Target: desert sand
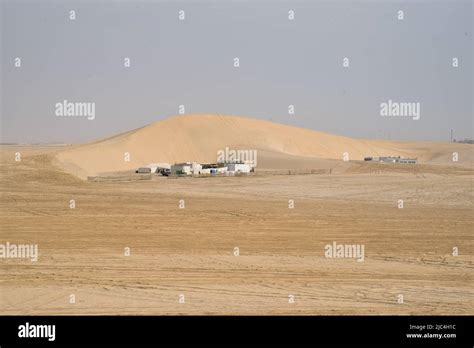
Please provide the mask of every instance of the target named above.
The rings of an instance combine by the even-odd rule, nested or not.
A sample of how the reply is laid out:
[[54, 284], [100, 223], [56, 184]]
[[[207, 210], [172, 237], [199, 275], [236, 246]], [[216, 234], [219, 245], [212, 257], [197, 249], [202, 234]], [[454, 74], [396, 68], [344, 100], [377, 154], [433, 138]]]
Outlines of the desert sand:
[[[130, 170], [154, 162], [166, 162], [170, 163], [191, 161], [202, 162], [216, 162], [217, 152], [226, 148], [257, 150], [260, 159], [263, 153], [280, 155], [280, 159], [269, 166], [280, 166], [282, 154], [286, 158], [303, 157], [299, 167], [306, 166], [306, 157], [341, 160], [346, 151], [350, 160], [362, 160], [367, 156], [391, 156], [416, 157], [422, 163], [451, 164], [453, 151], [460, 153], [457, 165], [473, 163], [474, 156], [471, 145], [429, 142], [404, 142], [354, 139], [245, 117], [201, 114], [171, 117], [138, 129], [95, 142], [74, 146], [57, 154], [57, 164], [67, 171], [82, 178], [103, 173]], [[124, 161], [124, 153], [130, 153], [130, 161]]]
[[[149, 314], [153, 315], [182, 314], [473, 314], [473, 158], [472, 145], [420, 142], [397, 142], [358, 140], [244, 118], [199, 115], [171, 118], [131, 132], [85, 145], [65, 146], [0, 146], [0, 213], [1, 219], [0, 242], [39, 244], [38, 262], [18, 259], [1, 259], [0, 314]], [[92, 182], [83, 179], [89, 175], [128, 170], [148, 162], [215, 161], [216, 151], [226, 146], [258, 149], [259, 163], [256, 175], [236, 177], [192, 178], [169, 179], [157, 176], [150, 180], [140, 180]], [[333, 242], [365, 244], [365, 260], [324, 258], [324, 246]], [[418, 156], [420, 164], [412, 165], [365, 163], [358, 160], [371, 155]], [[286, 171], [329, 168], [332, 173], [284, 175]], [[131, 152], [131, 163], [123, 162], [123, 152]], [[459, 162], [451, 162], [452, 152], [459, 152]], [[348, 151], [351, 161], [342, 162], [342, 153]], [[15, 152], [21, 152], [22, 160], [15, 162]], [[398, 209], [397, 201], [404, 200], [404, 209]], [[179, 209], [179, 200], [185, 200], [185, 209]], [[76, 202], [75, 210], [69, 207], [71, 198]], [[130, 256], [124, 256], [124, 248], [130, 248]], [[453, 247], [458, 247], [459, 255], [453, 256]], [[294, 209], [289, 209], [289, 200], [294, 200]], [[70, 294], [75, 294], [75, 303], [70, 303]], [[405, 301], [397, 303], [400, 293]]]

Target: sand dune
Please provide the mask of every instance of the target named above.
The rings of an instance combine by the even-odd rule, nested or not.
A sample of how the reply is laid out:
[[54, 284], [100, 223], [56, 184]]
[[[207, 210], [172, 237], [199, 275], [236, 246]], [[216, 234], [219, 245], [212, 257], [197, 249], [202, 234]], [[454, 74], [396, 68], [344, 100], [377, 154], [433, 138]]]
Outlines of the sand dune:
[[[405, 142], [355, 139], [250, 118], [231, 116], [197, 114], [172, 117], [129, 132], [86, 144], [73, 146], [58, 153], [56, 163], [69, 172], [83, 178], [101, 173], [128, 170], [153, 162], [182, 162], [186, 161], [215, 162], [217, 157], [217, 151], [225, 148], [257, 150], [260, 159], [270, 154], [274, 158], [279, 158], [279, 169], [283, 166], [286, 157], [291, 163], [291, 159], [309, 157], [321, 159], [332, 159], [341, 160], [344, 152], [348, 152], [350, 160], [361, 160], [366, 156], [398, 156], [417, 157], [421, 163], [452, 164], [452, 152], [459, 152], [459, 164], [471, 164], [473, 158], [472, 145], [432, 142]], [[124, 155], [127, 151], [130, 155], [130, 162], [124, 161]]]

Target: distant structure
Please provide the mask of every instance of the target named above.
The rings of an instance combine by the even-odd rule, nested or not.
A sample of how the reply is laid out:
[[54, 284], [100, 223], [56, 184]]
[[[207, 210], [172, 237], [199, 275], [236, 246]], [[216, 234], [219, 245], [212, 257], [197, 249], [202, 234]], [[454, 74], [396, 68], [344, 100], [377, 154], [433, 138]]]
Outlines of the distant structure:
[[136, 170], [136, 173], [144, 174], [147, 173], [161, 173], [164, 171], [169, 171], [171, 167], [171, 165], [167, 163], [152, 163], [145, 166], [141, 167]]
[[185, 162], [183, 163], [177, 163], [173, 165], [172, 165], [170, 170], [172, 175], [194, 175], [201, 174], [202, 169], [202, 165], [196, 162]]
[[474, 144], [474, 140], [472, 139], [468, 139], [458, 140], [454, 139], [453, 142], [456, 143], [472, 144]]
[[228, 172], [228, 168], [225, 164], [221, 163], [213, 163], [209, 164], [202, 164], [202, 174], [208, 174], [212, 175], [223, 174]]
[[252, 169], [251, 165], [248, 163], [229, 163], [228, 166], [228, 170], [229, 172], [242, 173], [250, 173]]
[[177, 176], [186, 176], [191, 175], [195, 176], [204, 175], [209, 175], [213, 176], [220, 175], [232, 176], [236, 174], [247, 174], [255, 171], [252, 164], [241, 161], [242, 162], [230, 163], [206, 163], [202, 164], [195, 162], [190, 162], [176, 163], [172, 165], [165, 163], [152, 163], [137, 169], [135, 173], [143, 174], [158, 173], [166, 176], [170, 175]]
[[150, 174], [151, 172], [151, 168], [147, 167], [141, 167], [136, 170], [136, 173], [141, 174]]
[[364, 161], [378, 162], [385, 163], [394, 163], [411, 164], [415, 164], [419, 161], [415, 158], [403, 158], [399, 156], [398, 157], [390, 156], [383, 156], [381, 157], [366, 157], [365, 156]]

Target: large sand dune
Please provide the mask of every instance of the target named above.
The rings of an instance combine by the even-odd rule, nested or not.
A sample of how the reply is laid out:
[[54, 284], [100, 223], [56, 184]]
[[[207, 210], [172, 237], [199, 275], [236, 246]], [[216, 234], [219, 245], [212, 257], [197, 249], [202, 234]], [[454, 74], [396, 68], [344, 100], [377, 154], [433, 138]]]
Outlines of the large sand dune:
[[[366, 156], [399, 156], [416, 157], [422, 163], [452, 164], [452, 153], [456, 151], [460, 154], [458, 164], [472, 163], [472, 145], [431, 142], [406, 142], [354, 139], [250, 118], [231, 116], [196, 114], [198, 115], [175, 116], [129, 132], [91, 143], [71, 147], [57, 154], [58, 163], [61, 167], [78, 176], [84, 178], [89, 175], [97, 175], [101, 173], [129, 170], [153, 162], [182, 162], [186, 161], [215, 162], [217, 158], [217, 151], [227, 148], [257, 150], [260, 157], [272, 154], [272, 158], [279, 157], [279, 168], [286, 159], [306, 157], [341, 160], [344, 152], [348, 152], [350, 160], [361, 160]], [[130, 155], [130, 162], [124, 161], [124, 155], [127, 151]]]

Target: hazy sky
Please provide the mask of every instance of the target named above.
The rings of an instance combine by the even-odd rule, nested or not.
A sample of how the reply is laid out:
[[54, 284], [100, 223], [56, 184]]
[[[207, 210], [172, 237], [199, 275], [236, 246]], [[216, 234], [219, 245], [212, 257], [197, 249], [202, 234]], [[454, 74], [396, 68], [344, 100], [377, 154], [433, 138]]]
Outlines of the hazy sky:
[[[249, 116], [359, 138], [383, 138], [449, 141], [451, 128], [456, 138], [473, 138], [473, 40], [473, 1], [337, 1], [333, 2], [305, 1], [32, 1], [2, 0], [1, 88], [2, 92], [1, 142], [82, 142], [133, 129], [178, 113], [178, 105], [185, 105], [186, 113], [219, 113]], [[389, 99], [400, 102], [420, 102], [421, 119], [380, 116], [380, 103]], [[72, 102], [95, 102], [96, 117], [91, 121], [84, 117], [59, 117], [55, 115], [55, 104], [65, 99]], [[124, 67], [124, 57], [131, 57], [131, 68]], [[178, 10], [185, 10], [185, 21], [179, 21]], [[289, 104], [295, 105], [295, 115], [288, 115]], [[288, 20], [288, 10], [296, 11], [294, 20]], [[459, 68], [452, 67], [453, 57], [459, 58]], [[240, 58], [240, 68], [233, 67], [235, 57]], [[343, 57], [349, 58], [349, 67], [343, 68]], [[399, 9], [404, 11], [404, 20], [397, 19]], [[76, 20], [69, 19], [71, 9], [76, 12]], [[16, 57], [21, 58], [21, 67], [15, 67]]]

